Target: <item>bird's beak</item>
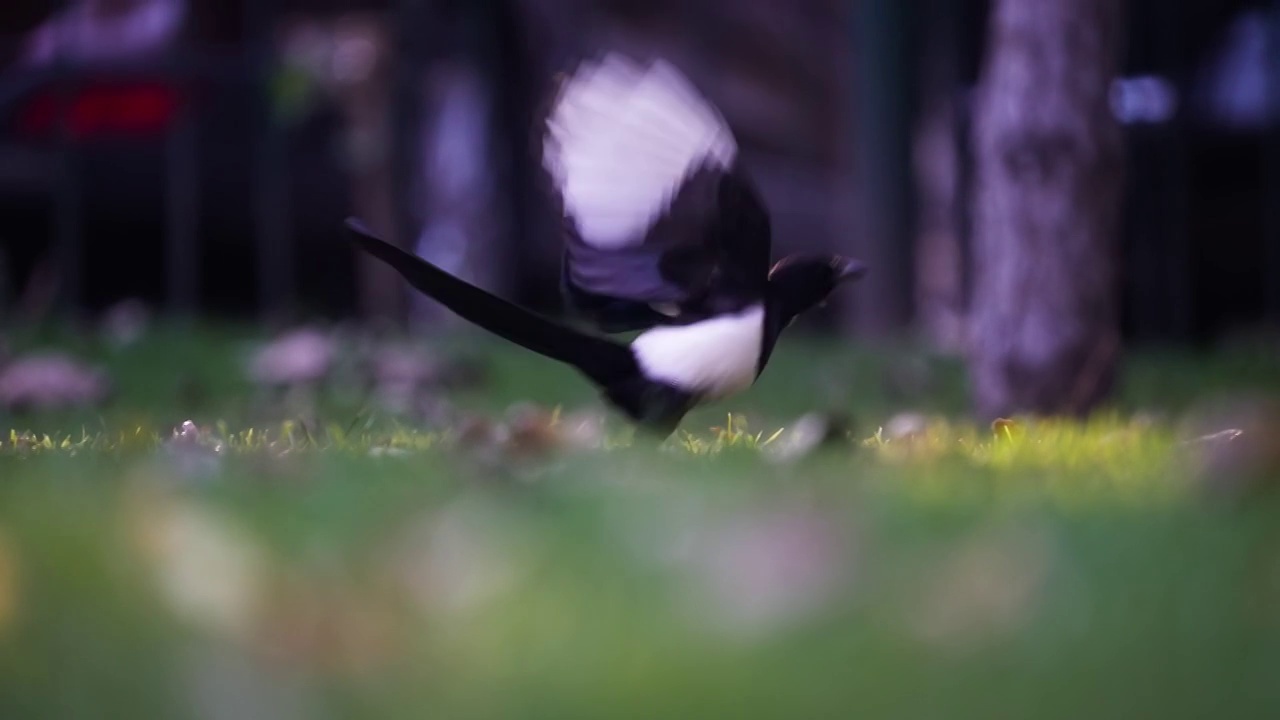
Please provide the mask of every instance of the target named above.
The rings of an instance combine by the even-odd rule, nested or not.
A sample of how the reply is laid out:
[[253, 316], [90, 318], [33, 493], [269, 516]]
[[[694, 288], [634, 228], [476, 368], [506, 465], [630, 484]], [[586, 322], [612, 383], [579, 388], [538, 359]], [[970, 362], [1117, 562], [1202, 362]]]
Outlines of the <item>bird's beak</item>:
[[850, 281], [859, 279], [867, 273], [868, 267], [863, 263], [857, 260], [850, 258], [842, 258], [838, 261], [836, 277], [838, 282]]

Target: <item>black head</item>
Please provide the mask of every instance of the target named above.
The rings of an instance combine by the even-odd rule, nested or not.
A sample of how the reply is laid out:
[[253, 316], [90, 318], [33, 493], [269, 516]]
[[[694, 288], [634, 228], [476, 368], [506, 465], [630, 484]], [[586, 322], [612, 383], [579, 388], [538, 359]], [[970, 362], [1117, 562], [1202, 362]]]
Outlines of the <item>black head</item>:
[[771, 269], [768, 280], [770, 302], [784, 326], [797, 316], [824, 302], [833, 290], [843, 283], [859, 279], [867, 272], [867, 268], [862, 262], [849, 258], [831, 255], [816, 255], [812, 256], [790, 256], [781, 260]]

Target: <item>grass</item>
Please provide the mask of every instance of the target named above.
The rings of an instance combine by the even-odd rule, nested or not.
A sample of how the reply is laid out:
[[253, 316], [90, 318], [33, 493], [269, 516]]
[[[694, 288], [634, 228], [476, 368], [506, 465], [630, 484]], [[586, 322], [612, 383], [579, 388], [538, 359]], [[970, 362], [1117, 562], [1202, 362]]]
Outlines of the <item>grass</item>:
[[[1179, 424], [1200, 402], [1223, 394], [1280, 395], [1280, 372], [1262, 350], [1134, 355], [1116, 405], [1086, 424], [1018, 421], [993, 428], [967, 424], [961, 370], [954, 362], [901, 348], [850, 349], [804, 339], [785, 345], [756, 390], [689, 418], [685, 432], [657, 448], [610, 424], [607, 449], [502, 453], [374, 412], [357, 395], [329, 393], [307, 419], [257, 398], [238, 367], [253, 338], [234, 328], [166, 328], [127, 349], [113, 350], [91, 338], [44, 331], [15, 337], [18, 348], [54, 343], [107, 365], [119, 384], [116, 400], [100, 411], [3, 418], [15, 432], [0, 434], [0, 717], [439, 717], [443, 718], [760, 717], [1274, 717], [1280, 705], [1280, 502], [1265, 495], [1230, 504], [1205, 499], [1203, 456]], [[517, 400], [564, 407], [565, 414], [594, 402], [589, 389], [561, 369], [477, 340], [458, 346], [490, 363], [489, 383], [456, 399], [470, 410], [495, 415]], [[845, 411], [854, 423], [849, 436], [793, 461], [775, 459], [799, 415], [816, 409]], [[912, 437], [890, 436], [889, 420], [908, 409], [931, 419]], [[206, 429], [196, 442], [174, 443], [171, 430], [189, 418]]]

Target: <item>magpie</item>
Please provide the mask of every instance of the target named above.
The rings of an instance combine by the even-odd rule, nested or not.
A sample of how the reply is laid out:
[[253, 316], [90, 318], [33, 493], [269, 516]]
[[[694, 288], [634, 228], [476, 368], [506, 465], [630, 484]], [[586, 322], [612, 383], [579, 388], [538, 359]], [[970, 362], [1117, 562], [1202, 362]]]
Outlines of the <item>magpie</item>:
[[[346, 221], [356, 245], [396, 269], [410, 284], [465, 319], [524, 348], [572, 366], [597, 385], [605, 399], [640, 426], [669, 436], [688, 412], [699, 404], [724, 398], [752, 385], [766, 364], [781, 332], [800, 314], [824, 302], [838, 285], [866, 274], [864, 263], [836, 255], [792, 255], [771, 264], [771, 222], [761, 198], [739, 157], [737, 142], [723, 117], [678, 70], [662, 59], [643, 64], [617, 54], [586, 60], [560, 82], [543, 129], [543, 166], [563, 207], [564, 230], [560, 289], [570, 310], [599, 332], [586, 332], [508, 302], [380, 239], [355, 217]], [[629, 343], [607, 338], [607, 334], [639, 332]]]

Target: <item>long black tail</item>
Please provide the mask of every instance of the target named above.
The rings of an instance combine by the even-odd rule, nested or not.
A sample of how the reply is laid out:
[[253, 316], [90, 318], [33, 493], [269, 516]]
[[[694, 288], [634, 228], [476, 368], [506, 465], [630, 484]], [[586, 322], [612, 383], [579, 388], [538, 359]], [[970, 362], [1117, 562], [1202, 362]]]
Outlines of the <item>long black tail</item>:
[[606, 388], [636, 377], [641, 373], [634, 357], [628, 347], [604, 338], [583, 333], [502, 299], [454, 276], [432, 264], [377, 237], [359, 219], [349, 218], [346, 223], [357, 245], [367, 252], [390, 265], [414, 287], [442, 304], [461, 317], [507, 340], [532, 351], [575, 367], [598, 384]]

